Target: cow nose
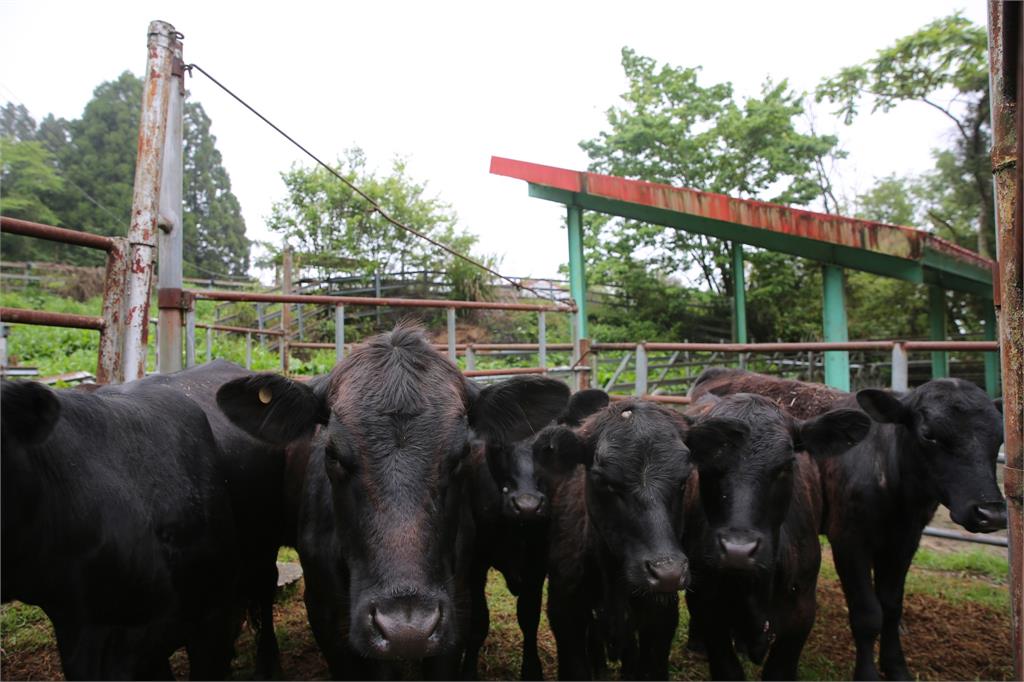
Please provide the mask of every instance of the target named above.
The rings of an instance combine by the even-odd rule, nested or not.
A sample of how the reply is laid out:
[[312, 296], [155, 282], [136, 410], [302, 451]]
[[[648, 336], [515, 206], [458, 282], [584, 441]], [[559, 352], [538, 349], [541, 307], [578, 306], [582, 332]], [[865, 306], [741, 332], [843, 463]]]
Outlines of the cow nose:
[[540, 511], [544, 502], [544, 497], [527, 493], [522, 493], [512, 496], [512, 505], [517, 516], [526, 517], [532, 517], [537, 515]]
[[442, 611], [440, 603], [436, 601], [428, 601], [413, 597], [402, 597], [389, 600], [370, 609], [371, 621], [381, 640], [374, 647], [378, 653], [389, 658], [422, 658], [432, 653], [437, 647], [437, 642], [432, 639], [442, 619]]
[[670, 593], [685, 589], [689, 577], [687, 561], [684, 557], [664, 557], [659, 559], [645, 561], [648, 583], [652, 591]]
[[978, 504], [974, 506], [973, 513], [973, 518], [977, 528], [977, 532], [990, 532], [1003, 529], [1007, 527], [1007, 509], [1005, 501]]
[[719, 539], [719, 546], [722, 563], [725, 567], [744, 570], [755, 567], [755, 555], [760, 546], [760, 538], [722, 535]]

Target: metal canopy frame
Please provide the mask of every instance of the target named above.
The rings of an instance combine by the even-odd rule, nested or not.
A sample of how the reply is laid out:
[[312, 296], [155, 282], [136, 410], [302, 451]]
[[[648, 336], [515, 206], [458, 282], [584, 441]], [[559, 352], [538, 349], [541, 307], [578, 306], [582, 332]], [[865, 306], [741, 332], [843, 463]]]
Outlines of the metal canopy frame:
[[[500, 157], [491, 157], [490, 173], [527, 181], [530, 196], [566, 205], [568, 213], [571, 287], [578, 308], [585, 311], [585, 277], [582, 254], [582, 210], [589, 210], [666, 226], [731, 242], [737, 282], [742, 282], [742, 244], [814, 260], [825, 265], [823, 328], [825, 341], [846, 341], [847, 329], [842, 283], [843, 269], [858, 270], [932, 287], [931, 301], [938, 302], [944, 290], [954, 290], [993, 299], [994, 261], [919, 229], [815, 212], [769, 203], [607, 175], [571, 170]], [[826, 384], [849, 390], [848, 356], [843, 350], [827, 353]], [[744, 297], [738, 293], [734, 301], [734, 325], [739, 343], [747, 342]], [[930, 306], [933, 339], [941, 341], [945, 337], [944, 317], [936, 304]], [[995, 355], [986, 358], [989, 392], [997, 391]], [[586, 339], [585, 314], [580, 314], [577, 334]], [[933, 366], [945, 367], [945, 357], [935, 354]]]

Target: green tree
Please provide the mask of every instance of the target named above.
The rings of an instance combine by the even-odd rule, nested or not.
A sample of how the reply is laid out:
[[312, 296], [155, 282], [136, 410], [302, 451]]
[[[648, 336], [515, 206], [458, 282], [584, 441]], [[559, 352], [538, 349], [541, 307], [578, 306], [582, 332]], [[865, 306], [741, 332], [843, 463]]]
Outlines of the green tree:
[[[17, 140], [0, 136], [0, 186], [2, 190], [0, 197], [0, 215], [51, 224], [59, 223], [59, 218], [49, 207], [50, 201], [64, 189], [62, 179], [55, 171], [52, 157], [39, 142], [29, 139]], [[4, 235], [2, 245], [2, 255], [4, 259], [17, 261], [37, 259], [44, 246], [39, 241], [11, 235]]]
[[[127, 71], [114, 80], [103, 83], [95, 89], [80, 118], [69, 121], [48, 115], [37, 125], [24, 107], [7, 103], [0, 112], [0, 132], [6, 138], [33, 140], [50, 155], [50, 165], [62, 180], [63, 189], [47, 194], [45, 205], [52, 215], [48, 222], [100, 234], [123, 236], [127, 231], [130, 219], [143, 85], [139, 78]], [[231, 192], [230, 181], [210, 130], [210, 120], [198, 102], [185, 103], [184, 197], [186, 271], [200, 270], [205, 274], [244, 274], [248, 267], [250, 243], [245, 237], [245, 228], [237, 198]], [[49, 245], [34, 248], [35, 257], [79, 264], [102, 264], [102, 256], [92, 251]]]
[[[295, 251], [297, 263], [323, 277], [340, 274], [365, 275], [421, 270], [445, 271], [453, 264], [451, 256], [386, 220], [365, 200], [323, 168], [294, 167], [282, 175], [288, 195], [273, 206], [269, 227], [282, 235]], [[388, 175], [381, 175], [368, 168], [365, 154], [358, 148], [346, 151], [336, 166], [339, 173], [375, 201], [394, 219], [464, 253], [474, 244], [476, 238], [458, 230], [456, 217], [449, 205], [426, 195], [426, 186], [408, 177], [404, 161], [396, 158]]]
[[876, 56], [862, 64], [844, 68], [836, 75], [823, 81], [816, 90], [816, 98], [838, 104], [837, 114], [849, 125], [858, 114], [861, 101], [870, 100], [872, 112], [886, 112], [905, 102], [923, 103], [951, 121], [956, 132], [956, 141], [952, 149], [935, 150], [936, 170], [926, 177], [929, 194], [925, 217], [944, 236], [990, 257], [994, 252], [994, 223], [990, 161], [988, 156], [991, 140], [988, 88], [987, 39], [985, 28], [974, 24], [958, 12], [948, 17], [940, 18], [877, 52]]

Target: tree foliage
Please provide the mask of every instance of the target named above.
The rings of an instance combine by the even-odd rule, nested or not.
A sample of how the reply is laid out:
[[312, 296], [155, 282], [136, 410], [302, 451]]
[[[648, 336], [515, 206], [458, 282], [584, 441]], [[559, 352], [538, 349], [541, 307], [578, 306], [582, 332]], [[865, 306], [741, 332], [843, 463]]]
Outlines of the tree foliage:
[[[69, 121], [48, 115], [38, 125], [23, 105], [6, 104], [0, 111], [0, 134], [5, 140], [5, 158], [8, 147], [23, 157], [32, 148], [37, 161], [49, 168], [49, 175], [40, 175], [40, 163], [5, 166], [3, 212], [10, 215], [27, 210], [20, 204], [30, 196], [39, 199], [32, 210], [36, 220], [105, 235], [126, 235], [130, 219], [143, 85], [139, 78], [127, 71], [114, 80], [102, 83], [95, 89], [80, 118]], [[199, 102], [185, 103], [184, 196], [186, 273], [244, 275], [248, 268], [249, 248], [239, 204], [210, 130], [210, 120]], [[36, 241], [30, 243], [5, 240], [4, 258], [15, 257], [8, 244], [19, 247], [20, 257], [80, 264], [102, 262], [99, 253]], [[6, 191], [16, 187], [17, 194]]]
[[848, 124], [858, 115], [862, 101], [871, 101], [871, 112], [886, 112], [905, 102], [918, 102], [929, 106], [952, 123], [956, 140], [952, 148], [934, 150], [936, 169], [925, 177], [925, 221], [944, 236], [988, 256], [994, 254], [994, 219], [990, 160], [988, 155], [991, 139], [988, 87], [987, 36], [984, 28], [956, 13], [950, 16], [937, 19], [911, 34], [878, 51], [876, 56], [862, 64], [846, 67], [833, 77], [823, 80], [816, 90], [816, 98], [838, 104], [837, 114]]
[[[282, 174], [288, 196], [274, 204], [268, 226], [283, 236], [293, 251], [297, 266], [321, 278], [340, 275], [365, 275], [419, 271], [447, 273], [458, 295], [474, 298], [485, 298], [490, 283], [489, 275], [389, 222], [367, 201], [323, 168], [297, 166]], [[394, 159], [389, 173], [381, 174], [370, 168], [363, 150], [354, 148], [346, 151], [334, 166], [341, 176], [368, 196], [396, 221], [419, 231], [463, 254], [468, 254], [477, 238], [458, 228], [456, 215], [447, 203], [428, 195], [426, 185], [409, 177], [404, 160]], [[486, 259], [493, 266], [494, 258]]]

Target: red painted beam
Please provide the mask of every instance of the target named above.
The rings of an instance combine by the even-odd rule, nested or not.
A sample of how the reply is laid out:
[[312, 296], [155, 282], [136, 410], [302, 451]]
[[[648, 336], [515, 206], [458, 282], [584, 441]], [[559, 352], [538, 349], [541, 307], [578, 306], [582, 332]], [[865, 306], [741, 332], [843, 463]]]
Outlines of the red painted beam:
[[754, 200], [734, 198], [730, 196], [588, 172], [575, 171], [499, 157], [491, 157], [491, 173], [527, 181], [532, 184], [715, 220], [838, 245], [867, 250], [910, 260], [920, 260], [926, 247], [961, 261], [994, 272], [994, 262], [962, 247], [914, 228], [821, 213]]

